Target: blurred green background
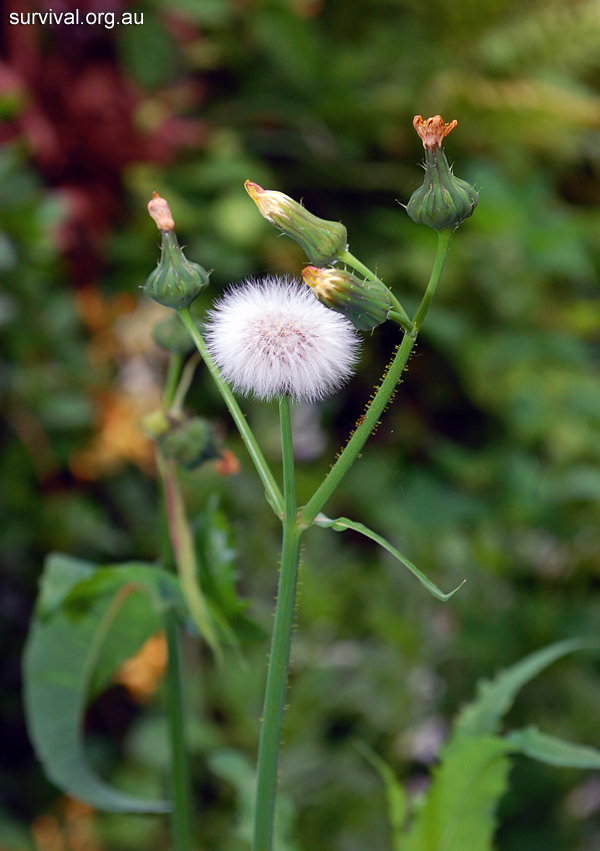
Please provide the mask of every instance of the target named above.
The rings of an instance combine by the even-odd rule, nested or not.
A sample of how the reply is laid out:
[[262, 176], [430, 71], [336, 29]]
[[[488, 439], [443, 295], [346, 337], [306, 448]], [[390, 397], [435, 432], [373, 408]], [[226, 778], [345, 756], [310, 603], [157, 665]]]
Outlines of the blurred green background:
[[[138, 429], [139, 418], [157, 405], [164, 361], [148, 334], [159, 313], [138, 289], [158, 258], [158, 234], [144, 207], [155, 189], [168, 198], [188, 257], [212, 269], [212, 287], [198, 312], [231, 281], [259, 273], [299, 274], [301, 249], [264, 223], [242, 187], [246, 178], [303, 200], [312, 213], [347, 224], [352, 252], [377, 271], [408, 308], [416, 307], [434, 259], [435, 234], [410, 222], [400, 206], [421, 183], [422, 148], [410, 122], [416, 113], [459, 120], [445, 147], [458, 175], [479, 188], [480, 207], [455, 235], [442, 285], [394, 404], [327, 512], [363, 521], [386, 536], [446, 590], [469, 580], [448, 604], [439, 604], [390, 558], [365, 540], [315, 529], [306, 538], [281, 786], [293, 806], [291, 850], [388, 851], [390, 843], [381, 783], [354, 745], [365, 741], [387, 760], [416, 796], [456, 710], [473, 696], [477, 681], [553, 640], [600, 633], [600, 3], [596, 0], [429, 0], [149, 0], [52, 3], [54, 11], [131, 11], [143, 25], [14, 26], [7, 15], [50, 7], [11, 0], [0, 22], [4, 50], [0, 64], [0, 395], [1, 400], [0, 527], [0, 848], [4, 851], [114, 851], [163, 848], [168, 840], [160, 820], [95, 814], [67, 800], [44, 778], [27, 741], [20, 697], [20, 657], [44, 556], [55, 549], [100, 563], [157, 557], [156, 488], [151, 449]], [[222, 851], [248, 848], [238, 830], [248, 789], [241, 757], [254, 761], [279, 541], [276, 523], [219, 399], [201, 372], [189, 398], [195, 410], [214, 419], [242, 464], [239, 474], [223, 478], [209, 465], [185, 480], [191, 508], [202, 511], [218, 493], [228, 545], [235, 549], [239, 588], [256, 628], [240, 636], [246, 668], [232, 656], [222, 672], [190, 642], [190, 746], [194, 762], [199, 849]], [[591, 851], [600, 847], [600, 776], [518, 761], [500, 810], [499, 851]], [[165, 766], [159, 699], [144, 706], [121, 684], [92, 706], [87, 723], [91, 750], [104, 775], [129, 788], [144, 788]], [[324, 405], [296, 410], [301, 497], [306, 499], [351, 429], [398, 342], [394, 328], [381, 327], [364, 340], [360, 375]], [[600, 746], [599, 658], [582, 654], [558, 663], [524, 690], [507, 721], [513, 726], [530, 724], [572, 740]], [[278, 456], [276, 410], [250, 402], [245, 407], [274, 464]], [[224, 748], [235, 748], [232, 780]]]

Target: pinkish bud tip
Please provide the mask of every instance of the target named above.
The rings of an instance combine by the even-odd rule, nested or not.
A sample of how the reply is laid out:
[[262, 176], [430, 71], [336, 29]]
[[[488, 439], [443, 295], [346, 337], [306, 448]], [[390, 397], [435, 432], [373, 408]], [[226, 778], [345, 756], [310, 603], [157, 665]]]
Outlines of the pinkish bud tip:
[[244, 184], [246, 190], [253, 198], [255, 194], [256, 195], [264, 193], [265, 190], [258, 184], [250, 180], [246, 180]]
[[154, 192], [153, 197], [148, 204], [148, 211], [160, 231], [167, 232], [174, 230], [174, 223], [169, 206], [166, 200]]

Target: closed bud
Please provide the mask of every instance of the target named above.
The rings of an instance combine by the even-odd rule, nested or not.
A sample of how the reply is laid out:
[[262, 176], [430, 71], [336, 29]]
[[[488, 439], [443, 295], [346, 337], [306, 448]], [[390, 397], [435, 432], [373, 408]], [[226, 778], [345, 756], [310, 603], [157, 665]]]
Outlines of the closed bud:
[[407, 213], [415, 222], [424, 224], [437, 230], [456, 228], [462, 221], [472, 215], [478, 203], [478, 193], [468, 182], [455, 177], [447, 161], [442, 145], [442, 140], [457, 124], [456, 119], [446, 125], [440, 115], [425, 120], [420, 116], [416, 116], [413, 123], [423, 142], [425, 153], [425, 179], [423, 185], [413, 193], [406, 207]]
[[187, 307], [209, 283], [209, 274], [202, 266], [187, 260], [177, 240], [174, 229], [174, 223], [167, 202], [155, 193], [148, 205], [149, 212], [161, 232], [161, 257], [156, 269], [149, 275], [143, 287], [145, 294], [151, 299], [164, 306], [176, 309]]
[[141, 421], [141, 426], [143, 431], [147, 437], [155, 441], [160, 439], [163, 435], [167, 433], [172, 424], [166, 413], [161, 409], [146, 414]]
[[391, 308], [389, 290], [381, 283], [358, 278], [348, 270], [332, 268], [322, 269], [312, 266], [306, 266], [302, 272], [303, 280], [313, 291], [318, 300], [325, 306], [342, 314], [358, 329], [364, 331], [370, 330], [386, 321]]
[[304, 250], [310, 262], [320, 267], [335, 263], [347, 248], [347, 229], [341, 222], [323, 220], [312, 214], [302, 205], [280, 192], [266, 190], [248, 179], [245, 183], [245, 188], [256, 204], [262, 216], [283, 233], [295, 240]]
[[158, 437], [159, 444], [161, 453], [167, 458], [175, 459], [185, 468], [189, 470], [195, 469], [207, 461], [220, 456], [211, 427], [208, 421], [200, 417], [193, 417], [182, 422], [172, 424], [170, 428]]

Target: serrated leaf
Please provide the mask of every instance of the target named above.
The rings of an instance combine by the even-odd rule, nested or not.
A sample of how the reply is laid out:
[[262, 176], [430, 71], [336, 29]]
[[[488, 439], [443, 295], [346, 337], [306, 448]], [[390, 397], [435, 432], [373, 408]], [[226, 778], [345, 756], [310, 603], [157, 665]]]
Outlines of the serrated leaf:
[[556, 643], [533, 653], [501, 672], [491, 681], [481, 681], [478, 685], [476, 699], [462, 710], [455, 723], [453, 731], [453, 739], [491, 734], [496, 732], [501, 719], [511, 706], [519, 690], [530, 680], [555, 661], [576, 650], [597, 648], [599, 645], [590, 641], [574, 639]]
[[462, 587], [464, 581], [452, 591], [448, 593], [444, 593], [411, 562], [406, 558], [394, 547], [382, 537], [367, 527], [360, 523], [344, 518], [331, 519], [320, 513], [314, 520], [314, 524], [340, 532], [349, 529], [359, 533], [374, 541], [391, 554], [409, 570], [433, 596], [442, 601], [447, 601]]
[[218, 499], [210, 498], [196, 528], [196, 543], [201, 555], [201, 569], [203, 581], [206, 580], [207, 590], [214, 602], [216, 602], [226, 615], [234, 614], [247, 608], [248, 604], [238, 598], [236, 591], [236, 578], [235, 565], [236, 551], [230, 544], [231, 530], [226, 517], [218, 507]]
[[554, 766], [585, 769], [600, 769], [600, 751], [591, 747], [568, 742], [559, 738], [543, 733], [537, 727], [530, 727], [525, 729], [511, 732], [504, 737], [515, 749], [529, 757]]
[[507, 787], [507, 779], [510, 763], [507, 755], [511, 748], [510, 744], [499, 738], [491, 737], [480, 737], [453, 742], [444, 749], [441, 764], [436, 768], [426, 802], [417, 814], [412, 829], [403, 842], [402, 851], [491, 851], [496, 822], [495, 815], [496, 803]]
[[[84, 711], [99, 663], [102, 670], [101, 679], [104, 683], [124, 660], [135, 653], [144, 641], [157, 630], [160, 623], [150, 599], [161, 583], [173, 580], [156, 567], [136, 565], [129, 571], [127, 565], [97, 570], [92, 564], [74, 561], [70, 571], [68, 557], [52, 557], [46, 564], [43, 582], [52, 592], [50, 598], [54, 611], [45, 606], [45, 619], [34, 618], [24, 653], [25, 706], [29, 732], [37, 755], [50, 779], [66, 793], [96, 808], [115, 812], [160, 813], [168, 811], [171, 805], [163, 801], [146, 801], [121, 792], [99, 778], [89, 764], [85, 753], [82, 730]], [[74, 581], [76, 573], [88, 575], [81, 584]], [[85, 600], [85, 606], [73, 605], [80, 591], [79, 601]], [[92, 594], [94, 581], [105, 590], [100, 594], [97, 586]], [[62, 597], [63, 606], [56, 609], [57, 601]]]

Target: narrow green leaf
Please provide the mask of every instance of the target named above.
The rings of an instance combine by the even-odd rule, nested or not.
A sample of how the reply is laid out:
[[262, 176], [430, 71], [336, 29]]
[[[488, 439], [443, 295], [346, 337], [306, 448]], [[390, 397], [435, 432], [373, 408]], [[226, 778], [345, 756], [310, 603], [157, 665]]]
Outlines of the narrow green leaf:
[[518, 750], [529, 757], [548, 764], [563, 767], [600, 770], [600, 750], [587, 746], [571, 743], [550, 735], [541, 732], [535, 726], [506, 734], [505, 739]]
[[[68, 557], [55, 557], [47, 561], [42, 584], [49, 590], [54, 614], [46, 604], [44, 619], [34, 618], [24, 653], [25, 706], [29, 732], [37, 755], [50, 779], [66, 793], [97, 808], [115, 812], [158, 813], [169, 811], [170, 805], [163, 801], [146, 801], [118, 791], [100, 779], [88, 763], [83, 744], [82, 722], [86, 704], [98, 665], [103, 669], [101, 680], [105, 682], [124, 659], [134, 654], [142, 643], [161, 626], [147, 593], [148, 589], [155, 590], [165, 575], [155, 567], [137, 565], [130, 571], [126, 565], [96, 570], [93, 565], [73, 560], [70, 571]], [[89, 576], [83, 580], [80, 601], [85, 600], [85, 606], [66, 604], [67, 597], [77, 600], [78, 583], [74, 581], [77, 573]], [[103, 593], [94, 599], [90, 590], [97, 576], [100, 584], [117, 593]], [[56, 608], [57, 601], [62, 597], [63, 608]]]
[[402, 851], [491, 851], [496, 822], [495, 813], [497, 801], [506, 789], [510, 763], [507, 755], [511, 748], [510, 744], [499, 738], [491, 737], [482, 737], [453, 742], [444, 749], [441, 764], [436, 768], [426, 802], [417, 814], [412, 829], [403, 842]]
[[377, 754], [364, 743], [360, 742], [356, 745], [359, 751], [380, 775], [385, 787], [388, 816], [392, 837], [392, 845], [393, 851], [403, 851], [403, 842], [404, 828], [408, 813], [408, 807], [406, 795], [402, 786], [391, 767]]
[[584, 640], [574, 639], [556, 643], [531, 654], [512, 666], [502, 671], [491, 681], [482, 681], [478, 684], [477, 695], [474, 701], [463, 709], [455, 722], [453, 734], [454, 739], [495, 733], [501, 719], [511, 706], [519, 690], [530, 680], [555, 661], [576, 650], [597, 648], [599, 644]]
[[415, 566], [385, 539], [362, 524], [345, 518], [331, 519], [320, 513], [314, 520], [314, 524], [327, 528], [331, 528], [335, 531], [344, 531], [348, 529], [358, 532], [374, 541], [391, 554], [413, 573], [421, 583], [433, 596], [442, 601], [447, 601], [463, 586], [464, 580], [459, 586], [449, 593], [444, 593]]

